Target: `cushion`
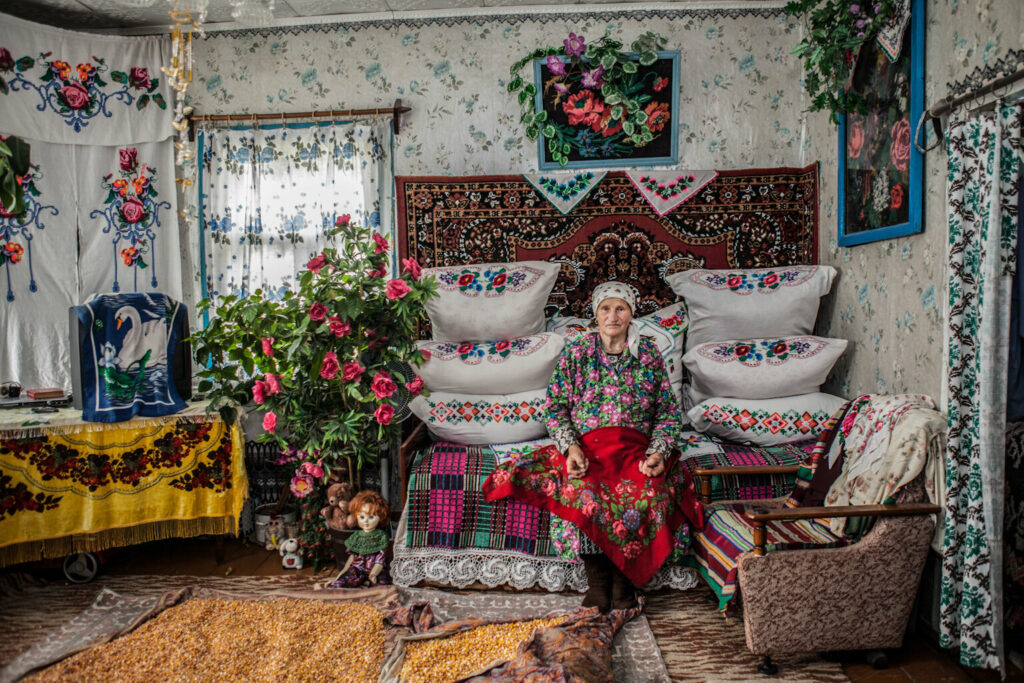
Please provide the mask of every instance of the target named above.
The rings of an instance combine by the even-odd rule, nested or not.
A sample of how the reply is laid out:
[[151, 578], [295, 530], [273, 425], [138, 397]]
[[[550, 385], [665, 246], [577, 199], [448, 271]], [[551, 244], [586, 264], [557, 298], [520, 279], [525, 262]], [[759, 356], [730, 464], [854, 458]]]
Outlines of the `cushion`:
[[[665, 361], [669, 379], [675, 390], [682, 381], [683, 368], [681, 360], [683, 347], [688, 325], [687, 309], [685, 304], [676, 303], [644, 316], [634, 318], [640, 334], [653, 338]], [[590, 332], [588, 319], [575, 317], [557, 316], [546, 320], [545, 329], [563, 336], [570, 342]]]
[[691, 399], [697, 404], [710, 396], [736, 397], [756, 399], [796, 395], [817, 392], [847, 346], [847, 341], [806, 335], [793, 337], [721, 341], [705, 343], [690, 349], [681, 360], [691, 375]]
[[691, 408], [688, 412], [689, 419], [694, 428], [724, 439], [761, 446], [789, 443], [818, 436], [829, 417], [845, 403], [845, 399], [829, 394], [817, 392], [801, 395], [767, 399], [745, 399], [718, 397], [709, 398]]
[[538, 261], [480, 264], [423, 269], [424, 275], [433, 275], [438, 281], [438, 296], [427, 300], [426, 308], [433, 330], [433, 339], [439, 341], [488, 341], [510, 339], [532, 335], [544, 330], [544, 306], [553, 287], [560, 268], [560, 264]]
[[732, 339], [783, 337], [811, 334], [817, 314], [819, 299], [829, 291], [836, 272], [831, 266], [789, 266], [763, 269], [705, 270], [687, 270], [667, 276], [666, 281], [675, 292], [686, 301], [689, 315], [686, 350], [708, 342]]
[[485, 342], [422, 341], [417, 343], [421, 351], [429, 352], [429, 357], [417, 370], [430, 392], [447, 391], [473, 394], [514, 393], [537, 389], [546, 389], [558, 358], [565, 343], [564, 338], [557, 334], [542, 332], [537, 334], [508, 340]]
[[494, 394], [486, 395], [433, 391], [430, 396], [418, 396], [410, 404], [411, 410], [427, 427], [436, 440], [465, 444], [507, 443], [539, 438], [547, 434], [544, 405], [547, 389], [536, 390], [502, 395]]

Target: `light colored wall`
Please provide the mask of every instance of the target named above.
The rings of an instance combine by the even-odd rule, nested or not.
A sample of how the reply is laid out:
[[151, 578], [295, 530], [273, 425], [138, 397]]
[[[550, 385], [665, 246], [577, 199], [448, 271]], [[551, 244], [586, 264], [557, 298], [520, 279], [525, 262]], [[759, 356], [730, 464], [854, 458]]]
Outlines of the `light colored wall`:
[[[834, 371], [830, 389], [848, 397], [867, 392], [925, 393], [939, 401], [943, 382], [943, 306], [946, 290], [947, 225], [945, 208], [946, 154], [943, 145], [930, 151], [925, 158], [924, 233], [845, 249], [837, 247], [837, 136], [833, 128], [825, 138], [814, 138], [811, 155], [822, 160], [821, 262], [836, 265], [841, 275], [819, 316], [820, 332], [853, 341]], [[1024, 48], [1024, 3], [1020, 0], [927, 0], [926, 17], [925, 107], [946, 96], [948, 84], [957, 83], [980, 67], [991, 66], [1011, 49]], [[929, 126], [928, 146], [936, 142]]]

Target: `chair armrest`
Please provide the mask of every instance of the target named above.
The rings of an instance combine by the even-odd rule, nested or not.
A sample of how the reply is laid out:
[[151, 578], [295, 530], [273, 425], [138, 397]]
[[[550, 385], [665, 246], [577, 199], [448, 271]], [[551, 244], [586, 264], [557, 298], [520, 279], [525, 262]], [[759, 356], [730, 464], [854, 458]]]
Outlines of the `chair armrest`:
[[917, 516], [942, 513], [942, 509], [937, 505], [929, 503], [907, 503], [905, 504], [841, 506], [822, 506], [794, 508], [769, 509], [757, 506], [747, 506], [743, 514], [753, 527], [754, 554], [765, 555], [767, 542], [766, 524], [774, 520], [810, 519], [871, 516], [878, 517]]
[[419, 422], [402, 442], [399, 448], [399, 471], [401, 490], [401, 504], [403, 510], [406, 502], [410, 464], [413, 457], [420, 447], [429, 440], [425, 423]]
[[699, 468], [694, 470], [695, 487], [701, 502], [706, 505], [710, 504], [712, 492], [711, 477], [715, 475], [760, 475], [783, 474], [795, 474], [799, 471], [800, 465], [762, 465], [757, 466], [720, 467], [714, 468]]

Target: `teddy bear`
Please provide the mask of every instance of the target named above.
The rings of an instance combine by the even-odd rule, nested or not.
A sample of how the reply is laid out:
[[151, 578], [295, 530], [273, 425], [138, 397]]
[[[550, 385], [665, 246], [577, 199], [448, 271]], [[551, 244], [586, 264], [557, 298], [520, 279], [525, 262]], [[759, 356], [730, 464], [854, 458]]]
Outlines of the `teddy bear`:
[[265, 534], [265, 550], [273, 550], [279, 548], [279, 543], [284, 535], [283, 526], [282, 521], [276, 518], [272, 518], [269, 522]]
[[298, 554], [299, 546], [298, 538], [289, 538], [282, 541], [279, 546], [279, 553], [282, 557], [282, 567], [286, 569], [302, 569], [303, 565], [302, 557]]
[[355, 526], [347, 522], [349, 501], [352, 497], [352, 486], [347, 483], [334, 483], [329, 486], [327, 491], [328, 505], [320, 511], [329, 528], [340, 531]]

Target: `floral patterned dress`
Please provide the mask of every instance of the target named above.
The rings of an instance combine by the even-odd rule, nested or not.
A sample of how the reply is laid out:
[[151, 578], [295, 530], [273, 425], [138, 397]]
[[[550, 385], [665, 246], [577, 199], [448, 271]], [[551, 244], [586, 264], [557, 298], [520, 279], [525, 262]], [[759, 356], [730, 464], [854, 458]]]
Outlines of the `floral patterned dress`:
[[[635, 357], [625, 352], [618, 359], [604, 352], [597, 332], [578, 339], [563, 351], [549, 384], [546, 404], [548, 429], [556, 444], [497, 467], [483, 487], [488, 501], [510, 496], [538, 505], [577, 525], [636, 585], [645, 585], [672, 551], [675, 527], [685, 523], [675, 501], [674, 487], [664, 477], [646, 478], [638, 467], [653, 451], [668, 457], [680, 430], [679, 409], [671, 390], [664, 362], [652, 340], [642, 337]], [[579, 443], [589, 463], [587, 474], [579, 480], [567, 476], [564, 453], [573, 443]]]

